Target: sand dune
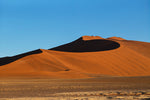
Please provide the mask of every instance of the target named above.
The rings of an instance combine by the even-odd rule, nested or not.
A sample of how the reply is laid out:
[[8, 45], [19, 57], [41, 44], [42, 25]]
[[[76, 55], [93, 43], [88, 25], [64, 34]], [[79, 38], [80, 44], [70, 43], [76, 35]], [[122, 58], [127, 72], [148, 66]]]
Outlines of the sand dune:
[[84, 36], [70, 43], [60, 46], [47, 50], [41, 49], [30, 52], [12, 57], [10, 57], [0, 58], [0, 77], [39, 77], [62, 78], [86, 78], [99, 76], [103, 75], [118, 76], [149, 76], [150, 74], [150, 43], [143, 42], [137, 41], [131, 41], [123, 39], [124, 38], [113, 37], [105, 39], [102, 38], [97, 36]]

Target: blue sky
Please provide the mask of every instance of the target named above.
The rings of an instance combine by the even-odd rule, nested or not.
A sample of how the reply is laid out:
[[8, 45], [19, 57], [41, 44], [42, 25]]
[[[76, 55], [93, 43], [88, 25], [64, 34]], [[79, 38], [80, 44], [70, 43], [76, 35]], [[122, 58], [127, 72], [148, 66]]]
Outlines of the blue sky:
[[33, 50], [40, 48], [44, 49], [48, 49], [62, 44], [70, 42], [78, 38], [83, 35], [97, 35], [105, 38], [113, 36], [116, 36], [131, 40], [136, 40], [141, 41], [150, 42], [150, 0], [0, 0], [0, 57], [7, 56], [11, 56]]

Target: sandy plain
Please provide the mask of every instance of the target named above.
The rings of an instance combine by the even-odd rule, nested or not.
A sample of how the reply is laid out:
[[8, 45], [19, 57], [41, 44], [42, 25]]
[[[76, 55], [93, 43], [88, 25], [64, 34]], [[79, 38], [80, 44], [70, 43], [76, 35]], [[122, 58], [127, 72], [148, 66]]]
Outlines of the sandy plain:
[[150, 77], [112, 77], [106, 76], [108, 77], [102, 77], [86, 79], [35, 79], [29, 79], [22, 78], [24, 79], [15, 78], [7, 79], [1, 78], [0, 81], [0, 100], [150, 100]]

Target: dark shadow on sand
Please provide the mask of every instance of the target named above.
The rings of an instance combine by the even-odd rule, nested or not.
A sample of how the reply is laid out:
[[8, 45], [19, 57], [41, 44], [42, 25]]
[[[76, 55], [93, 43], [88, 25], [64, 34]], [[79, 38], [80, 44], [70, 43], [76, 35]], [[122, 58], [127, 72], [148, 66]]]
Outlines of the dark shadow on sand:
[[104, 51], [116, 49], [120, 47], [120, 44], [114, 41], [110, 40], [101, 39], [97, 40], [91, 40], [85, 41], [81, 39], [83, 38], [81, 38], [77, 40], [67, 44], [63, 45], [50, 49], [49, 50], [61, 51], [68, 52], [89, 52]]
[[36, 50], [29, 52], [18, 55], [10, 57], [6, 57], [0, 58], [0, 66], [8, 64], [17, 60], [24, 57], [29, 55], [42, 53], [43, 52], [39, 49], [37, 50]]

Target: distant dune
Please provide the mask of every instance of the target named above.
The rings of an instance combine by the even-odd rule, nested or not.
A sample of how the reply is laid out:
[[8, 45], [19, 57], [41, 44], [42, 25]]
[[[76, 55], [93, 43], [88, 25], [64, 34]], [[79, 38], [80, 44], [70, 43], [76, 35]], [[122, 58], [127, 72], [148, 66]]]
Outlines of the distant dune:
[[84, 36], [70, 43], [59, 46], [48, 50], [40, 49], [26, 53], [18, 55], [11, 57], [0, 58], [0, 77], [39, 77], [60, 78], [87, 78], [101, 76], [150, 76], [150, 43], [137, 41], [126, 40], [122, 38], [118, 37], [112, 37], [105, 39], [98, 36]]

